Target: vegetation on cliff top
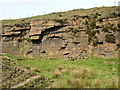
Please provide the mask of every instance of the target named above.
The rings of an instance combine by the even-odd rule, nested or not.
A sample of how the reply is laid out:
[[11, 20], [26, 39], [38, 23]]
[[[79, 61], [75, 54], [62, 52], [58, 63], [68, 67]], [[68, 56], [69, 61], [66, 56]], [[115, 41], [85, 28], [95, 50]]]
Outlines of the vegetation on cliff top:
[[102, 13], [104, 17], [105, 15], [105, 18], [107, 14], [108, 16], [110, 12], [115, 11], [117, 10], [118, 12], [118, 6], [106, 7], [102, 6], [104, 7], [99, 7], [87, 9], [74, 9], [69, 11], [63, 12], [56, 12], [58, 13], [55, 12], [48, 14], [35, 16], [26, 18], [17, 19], [3, 20], [2, 21], [2, 25], [12, 25], [16, 23], [20, 23], [21, 20], [24, 20], [28, 22], [30, 21], [44, 19], [54, 19], [65, 18], [69, 18], [74, 15], [82, 15], [80, 16], [88, 15], [98, 12]]

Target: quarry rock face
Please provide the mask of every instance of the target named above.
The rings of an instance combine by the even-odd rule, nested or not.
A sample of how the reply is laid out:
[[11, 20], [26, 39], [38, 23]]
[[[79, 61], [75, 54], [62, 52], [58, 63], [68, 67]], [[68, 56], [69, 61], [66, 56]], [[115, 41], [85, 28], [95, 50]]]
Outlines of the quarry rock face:
[[119, 44], [119, 31], [117, 26], [118, 24], [118, 20], [120, 17], [114, 15], [110, 17], [105, 17], [100, 13], [94, 13], [96, 14], [88, 15], [74, 15], [70, 17], [72, 18], [49, 19], [38, 20], [30, 21], [29, 23], [24, 21], [23, 20], [21, 24], [9, 25], [3, 25], [3, 30], [2, 34], [3, 38], [3, 44], [2, 49], [3, 47], [3, 53], [7, 53], [15, 55], [19, 55], [27, 57], [44, 58], [59, 58], [78, 57], [90, 55], [100, 57], [115, 57], [119, 56], [117, 50], [114, 50], [118, 47], [115, 45]]

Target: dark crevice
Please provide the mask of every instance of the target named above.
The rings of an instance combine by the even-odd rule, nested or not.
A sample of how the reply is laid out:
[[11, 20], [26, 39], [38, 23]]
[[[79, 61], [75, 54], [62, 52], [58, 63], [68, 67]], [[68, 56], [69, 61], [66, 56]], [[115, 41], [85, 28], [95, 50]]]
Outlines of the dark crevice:
[[[38, 44], [42, 42], [43, 37], [49, 34], [54, 31], [56, 31], [64, 27], [67, 27], [65, 25], [63, 26], [55, 26], [48, 29], [45, 29], [41, 34], [40, 36], [39, 34], [39, 39], [37, 40], [32, 40], [33, 44]], [[64, 39], [62, 37], [48, 37], [51, 38], [57, 38]]]
[[68, 42], [65, 44], [63, 45], [65, 46], [61, 46], [59, 50], [62, 50], [67, 48]]
[[59, 50], [65, 49], [67, 47], [63, 46], [65, 47], [61, 47]]
[[21, 34], [17, 34], [7, 35], [1, 35], [4, 37], [16, 37], [17, 36], [18, 37], [22, 34], [20, 33]]
[[103, 28], [100, 26], [96, 26], [96, 29]]
[[41, 34], [41, 35], [45, 35], [43, 36], [50, 34], [51, 32], [56, 31], [64, 27], [67, 27], [65, 26], [55, 26], [48, 29], [45, 29]]
[[102, 42], [98, 42], [99, 45], [102, 45], [104, 43]]
[[116, 37], [112, 34], [106, 34], [105, 37], [106, 42], [111, 43], [116, 43]]
[[42, 51], [40, 52], [44, 54], [47, 52], [44, 50]]
[[67, 31], [59, 31], [55, 32], [53, 32], [50, 34], [55, 34], [64, 33]]
[[[53, 32], [50, 34], [54, 34], [65, 33], [71, 32], [73, 30], [64, 30], [66, 31], [61, 31]], [[80, 32], [79, 30], [78, 32]]]
[[29, 28], [24, 29], [26, 28], [22, 29], [16, 30], [10, 30], [15, 32], [22, 31], [26, 31], [31, 29]]
[[13, 40], [10, 39], [6, 39], [8, 40], [4, 40], [2, 41], [8, 42]]
[[[7, 38], [12, 37], [22, 37], [28, 33], [26, 31], [31, 29], [27, 29], [23, 31], [20, 31], [22, 32], [18, 34], [14, 34], [14, 33], [10, 35], [1, 35], [4, 37], [9, 37]], [[18, 31], [13, 31], [16, 32]]]
[[57, 38], [59, 39], [66, 40], [59, 36], [52, 36], [47, 38]]
[[77, 45], [78, 44], [80, 44], [80, 42], [71, 42]]
[[12, 37], [14, 35], [1, 35], [4, 37]]
[[28, 51], [26, 54], [26, 55], [34, 52], [32, 51]]
[[39, 39], [37, 40], [32, 40], [30, 41], [34, 44], [40, 44], [41, 42]]
[[69, 55], [71, 53], [66, 53], [63, 55]]

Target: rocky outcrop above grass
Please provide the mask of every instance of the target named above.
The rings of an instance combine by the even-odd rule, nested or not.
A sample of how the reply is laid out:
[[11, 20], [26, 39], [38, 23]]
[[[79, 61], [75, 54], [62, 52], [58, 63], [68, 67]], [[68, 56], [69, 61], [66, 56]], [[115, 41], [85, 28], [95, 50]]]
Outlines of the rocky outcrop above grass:
[[[49, 18], [48, 20], [47, 15], [45, 19], [30, 20], [29, 22], [25, 20], [21, 20], [20, 22], [13, 25], [3, 25], [3, 52], [5, 53], [9, 53], [15, 55], [20, 55], [28, 57], [47, 58], [64, 58], [73, 57], [71, 58], [78, 57], [83, 57], [89, 55], [101, 57], [113, 57], [111, 56], [117, 57], [118, 53], [114, 50], [117, 48], [117, 44], [119, 44], [119, 31], [117, 26], [118, 24], [118, 19], [120, 19], [117, 12], [115, 11], [119, 8], [115, 7], [111, 7], [116, 10], [112, 11], [108, 10], [106, 14], [106, 9], [101, 8], [89, 10], [89, 14], [87, 14], [87, 10], [86, 9], [86, 13], [79, 14], [71, 14], [68, 16], [64, 16], [64, 14], [58, 18]], [[79, 9], [78, 12], [79, 13]]]

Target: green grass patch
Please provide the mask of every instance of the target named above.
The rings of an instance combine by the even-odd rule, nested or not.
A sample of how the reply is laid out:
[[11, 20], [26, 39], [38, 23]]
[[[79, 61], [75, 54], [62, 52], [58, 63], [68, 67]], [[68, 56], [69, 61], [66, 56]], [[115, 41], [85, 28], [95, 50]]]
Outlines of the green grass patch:
[[81, 88], [81, 87], [88, 88], [114, 88], [118, 87], [118, 82], [117, 84], [118, 76], [118, 59], [112, 58], [100, 58], [94, 57], [87, 60], [84, 60], [68, 61], [57, 59], [37, 59], [25, 58], [22, 60], [17, 60], [16, 57], [10, 55], [6, 55], [12, 58], [15, 58], [17, 62], [18, 62], [20, 66], [23, 66], [29, 68], [29, 69], [33, 68], [35, 68], [31, 71], [34, 72], [41, 75], [41, 74], [55, 81], [54, 82], [50, 87], [57, 88], [72, 88], [76, 87]]

